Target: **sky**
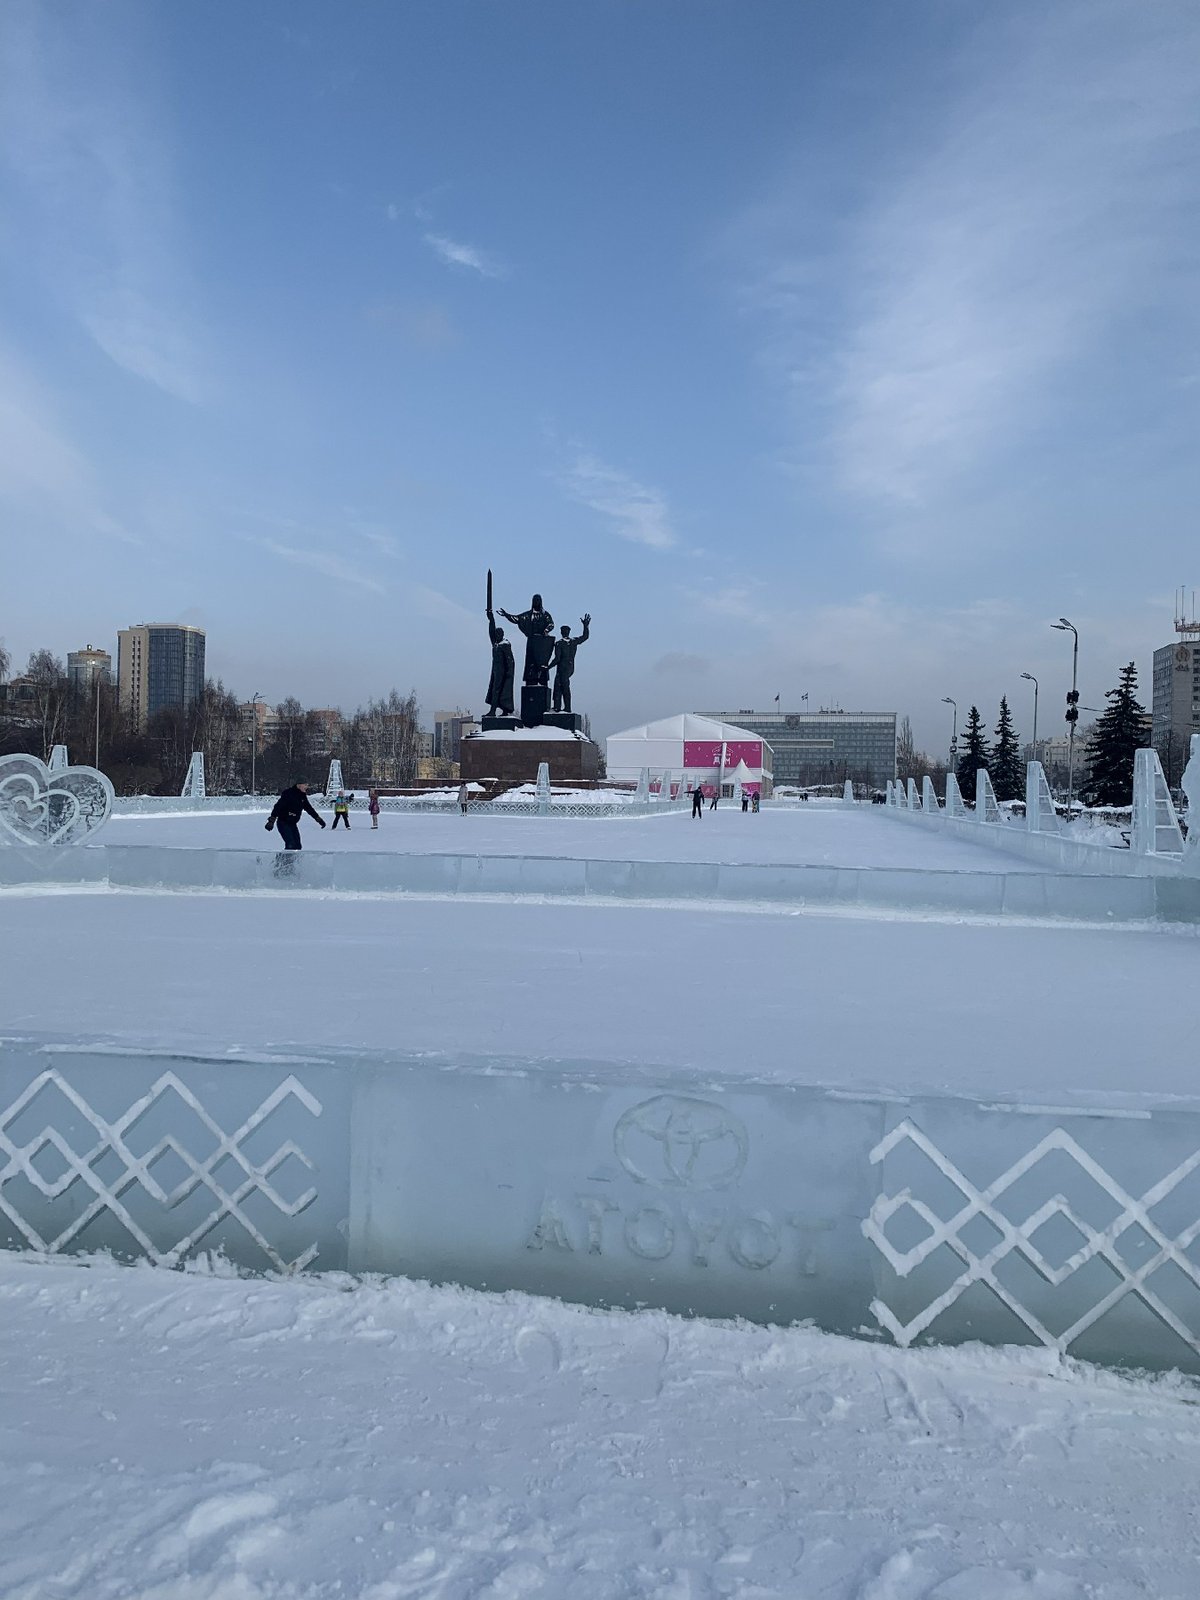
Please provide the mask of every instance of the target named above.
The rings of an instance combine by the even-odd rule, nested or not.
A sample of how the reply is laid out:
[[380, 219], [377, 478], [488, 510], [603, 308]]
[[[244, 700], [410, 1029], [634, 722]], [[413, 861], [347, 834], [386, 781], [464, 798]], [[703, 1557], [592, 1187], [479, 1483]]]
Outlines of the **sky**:
[[1029, 736], [1030, 671], [1042, 682], [1041, 736], [1056, 731], [1070, 677], [1070, 637], [1049, 628], [1063, 614], [1079, 627], [1082, 702], [1095, 706], [1133, 658], [1148, 702], [1150, 654], [1172, 636], [1175, 587], [1200, 583], [1194, 513], [1200, 488], [1200, 13], [1191, 0], [1012, 0], [986, 7], [960, 0], [724, 0], [409, 0], [357, 5], [257, 2], [0, 6], [0, 635], [19, 666], [32, 648], [114, 647], [117, 629], [147, 620], [204, 626], [210, 672], [239, 694], [350, 708], [394, 686], [435, 708], [481, 709], [491, 661], [483, 608], [489, 566], [498, 605], [518, 611], [538, 589], [558, 622], [594, 618], [576, 667], [575, 702], [599, 734], [676, 711], [771, 707], [898, 710], [932, 751], [948, 743], [946, 695], [994, 717], [1003, 693]]

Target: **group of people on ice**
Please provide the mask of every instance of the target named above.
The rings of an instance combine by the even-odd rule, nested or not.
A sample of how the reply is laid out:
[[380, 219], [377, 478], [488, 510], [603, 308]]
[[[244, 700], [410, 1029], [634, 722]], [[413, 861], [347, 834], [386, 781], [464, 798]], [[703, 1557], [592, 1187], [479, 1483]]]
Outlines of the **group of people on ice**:
[[[741, 809], [743, 813], [750, 811], [756, 814], [760, 811], [760, 798], [758, 790], [750, 791], [744, 788], [741, 792]], [[692, 791], [692, 818], [702, 817], [705, 794], [703, 785], [697, 782]], [[718, 787], [713, 787], [708, 810], [716, 811], [720, 792]]]
[[[265, 825], [267, 831], [277, 829], [285, 850], [298, 850], [302, 848], [299, 826], [301, 816], [307, 812], [323, 830], [327, 824], [308, 799], [308, 783], [299, 782], [284, 790], [277, 800]], [[339, 790], [334, 798], [333, 807], [334, 816], [333, 827], [335, 831], [340, 821], [350, 830], [350, 808], [355, 799], [355, 794]], [[371, 827], [376, 830], [381, 807], [377, 790], [370, 789], [367, 809], [371, 819]]]

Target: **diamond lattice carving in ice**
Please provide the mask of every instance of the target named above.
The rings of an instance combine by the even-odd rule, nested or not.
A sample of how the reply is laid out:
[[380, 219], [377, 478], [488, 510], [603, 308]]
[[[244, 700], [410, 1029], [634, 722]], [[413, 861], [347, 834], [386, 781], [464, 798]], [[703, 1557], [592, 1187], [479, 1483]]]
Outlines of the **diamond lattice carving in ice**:
[[[944, 1218], [908, 1188], [876, 1198], [862, 1230], [900, 1279], [907, 1277], [944, 1245], [958, 1257], [964, 1268], [947, 1287], [907, 1322], [901, 1322], [882, 1299], [872, 1301], [873, 1315], [901, 1346], [908, 1346], [975, 1284], [984, 1284], [1044, 1346], [1064, 1351], [1127, 1295], [1136, 1297], [1193, 1351], [1200, 1355], [1200, 1315], [1191, 1327], [1155, 1291], [1150, 1281], [1159, 1269], [1171, 1265], [1199, 1292], [1200, 1273], [1187, 1251], [1200, 1235], [1200, 1217], [1170, 1238], [1155, 1221], [1151, 1213], [1200, 1166], [1198, 1149], [1138, 1196], [1132, 1195], [1062, 1128], [1055, 1128], [985, 1188], [978, 1187], [914, 1124], [906, 1118], [870, 1152], [875, 1165], [909, 1141], [962, 1196], [962, 1205]], [[1059, 1289], [1095, 1259], [1105, 1262], [1116, 1278], [1111, 1289], [1082, 1308], [1062, 1334], [1053, 1334], [997, 1275], [1002, 1264], [1014, 1254], [1030, 1264], [1046, 1284]], [[999, 1207], [1001, 1199], [1048, 1155], [1060, 1152], [1115, 1203], [1117, 1215], [1101, 1229], [1082, 1219], [1061, 1192], [1050, 1196], [1021, 1222], [1012, 1222]], [[1054, 1266], [1035, 1242], [1039, 1231], [1057, 1219], [1070, 1225], [1079, 1235], [1080, 1246]], [[906, 1251], [894, 1247], [886, 1232], [889, 1221], [906, 1210], [918, 1216], [929, 1232]], [[1146, 1258], [1135, 1267], [1117, 1249], [1123, 1234], [1139, 1227], [1147, 1247]], [[964, 1238], [965, 1230], [983, 1218], [997, 1234], [996, 1242], [982, 1254]]]
[[39, 846], [81, 843], [103, 826], [111, 814], [114, 792], [110, 780], [102, 773], [90, 767], [61, 767], [53, 770], [32, 755], [16, 754], [0, 757], [0, 842], [12, 845]]
[[[105, 1211], [117, 1218], [147, 1257], [157, 1264], [174, 1266], [227, 1219], [237, 1223], [278, 1271], [304, 1269], [317, 1255], [316, 1243], [288, 1261], [265, 1229], [245, 1209], [252, 1198], [264, 1200], [283, 1218], [294, 1218], [318, 1197], [313, 1184], [289, 1201], [272, 1180], [290, 1157], [314, 1172], [314, 1163], [290, 1137], [263, 1160], [251, 1160], [245, 1144], [281, 1107], [294, 1102], [313, 1117], [321, 1116], [321, 1103], [293, 1076], [288, 1076], [230, 1133], [221, 1128], [194, 1093], [173, 1072], [166, 1073], [114, 1120], [103, 1116], [57, 1069], [39, 1073], [0, 1115], [0, 1210], [30, 1247], [49, 1254], [65, 1250]], [[131, 1135], [145, 1115], [174, 1094], [213, 1142], [204, 1156], [196, 1156], [174, 1129], [140, 1154], [131, 1146]], [[47, 1088], [58, 1092], [76, 1116], [65, 1119], [90, 1129], [88, 1148], [78, 1150], [50, 1120], [20, 1145], [14, 1131], [19, 1119]], [[13, 1183], [22, 1178], [47, 1201], [59, 1201], [78, 1185], [78, 1203], [56, 1233], [47, 1236], [19, 1211]], [[182, 1228], [170, 1215], [186, 1201], [202, 1193], [211, 1197], [212, 1206], [200, 1219]], [[158, 1207], [152, 1234], [131, 1208], [139, 1190]], [[101, 1165], [120, 1168], [113, 1176], [101, 1177]], [[229, 1176], [217, 1177], [224, 1165]]]

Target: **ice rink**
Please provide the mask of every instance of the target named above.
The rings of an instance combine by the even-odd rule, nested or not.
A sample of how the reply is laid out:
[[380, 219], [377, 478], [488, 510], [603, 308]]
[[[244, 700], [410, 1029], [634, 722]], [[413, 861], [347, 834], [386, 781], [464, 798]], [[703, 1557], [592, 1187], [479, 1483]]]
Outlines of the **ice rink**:
[[[308, 816], [300, 824], [305, 849], [336, 851], [396, 851], [412, 854], [456, 854], [554, 856], [595, 859], [893, 867], [971, 871], [1031, 871], [1030, 865], [1010, 853], [924, 830], [886, 814], [883, 807], [840, 808], [820, 805], [743, 814], [730, 801], [694, 820], [688, 812], [670, 811], [660, 816], [595, 818], [507, 816], [484, 808], [469, 813], [385, 812], [376, 831], [365, 814], [352, 813], [350, 830], [321, 828]], [[264, 830], [265, 810], [113, 817], [97, 841], [108, 844], [263, 850], [279, 837]]]
[[1187, 1004], [1200, 952], [1195, 936], [1152, 929], [970, 922], [912, 916], [731, 910], [450, 898], [93, 891], [0, 894], [0, 949], [5, 959], [0, 1028], [117, 1033], [154, 1041], [253, 1047], [338, 1045], [532, 1055], [703, 1067], [837, 1085], [958, 1087], [985, 1093], [1004, 1088], [1196, 1091], [1189, 1052], [1146, 1049], [1148, 1030]]

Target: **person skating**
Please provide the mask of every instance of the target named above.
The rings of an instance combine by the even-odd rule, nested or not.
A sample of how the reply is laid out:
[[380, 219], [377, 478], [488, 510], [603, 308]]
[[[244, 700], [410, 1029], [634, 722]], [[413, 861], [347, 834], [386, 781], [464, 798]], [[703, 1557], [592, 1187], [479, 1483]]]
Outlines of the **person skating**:
[[758, 814], [760, 810], [760, 796], [758, 791], [755, 791], [752, 796], [751, 808], [753, 814]]
[[339, 791], [334, 802], [334, 815], [333, 828], [335, 832], [339, 821], [343, 821], [348, 832], [350, 827], [349, 816], [349, 801], [344, 791]]
[[703, 803], [703, 791], [701, 786], [698, 782], [693, 789], [692, 798], [692, 814], [693, 818], [697, 818], [702, 817]]
[[283, 791], [277, 800], [265, 826], [267, 831], [277, 828], [286, 850], [300, 850], [302, 846], [299, 828], [300, 817], [305, 811], [314, 818], [323, 830], [327, 825], [310, 803], [307, 796], [308, 784], [302, 782], [293, 785]]
[[467, 783], [463, 782], [460, 786], [458, 793], [458, 798], [461, 814], [466, 817], [468, 811], [469, 797], [469, 789]]
[[749, 812], [750, 802], [749, 792], [743, 790], [741, 798], [741, 809], [743, 813]]
[[381, 808], [377, 791], [372, 788], [369, 793], [368, 811], [371, 817], [371, 825], [372, 829], [378, 829], [378, 820]]
[[720, 790], [719, 785], [714, 788], [709, 809], [715, 811], [717, 807]]

